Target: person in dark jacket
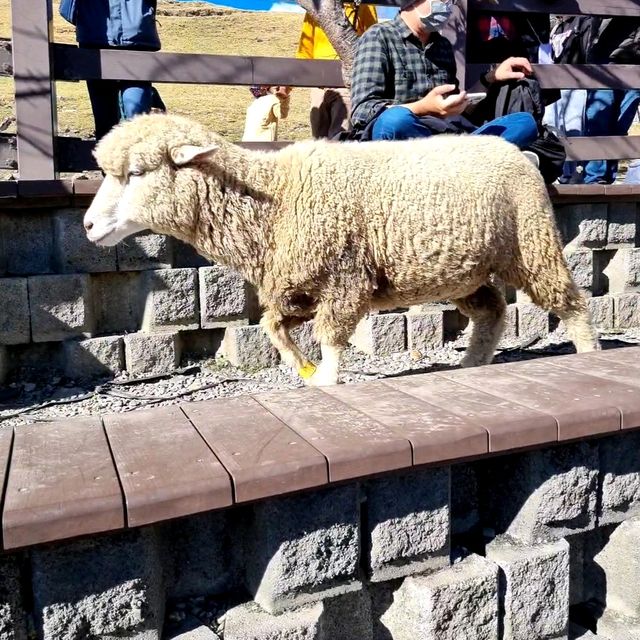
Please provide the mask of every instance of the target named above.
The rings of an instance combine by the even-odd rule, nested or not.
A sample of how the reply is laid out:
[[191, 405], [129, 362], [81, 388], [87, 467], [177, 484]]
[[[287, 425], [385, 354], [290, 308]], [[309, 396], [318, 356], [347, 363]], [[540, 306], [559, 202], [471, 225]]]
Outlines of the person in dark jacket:
[[[66, 14], [62, 7], [70, 2], [61, 3], [61, 15], [76, 25], [76, 38], [80, 47], [95, 49], [111, 48], [150, 51], [158, 51], [161, 45], [156, 26], [156, 0], [76, 0], [72, 1], [72, 12]], [[158, 98], [150, 82], [131, 81], [88, 80], [87, 85], [94, 118], [96, 140], [100, 139], [122, 119], [128, 119], [140, 113], [148, 113], [158, 102]]]
[[[585, 118], [585, 130], [587, 136], [604, 136], [627, 135], [640, 104], [640, 89], [620, 90], [597, 89], [588, 91]], [[616, 17], [605, 19], [594, 19], [592, 42], [586, 61], [593, 64], [640, 64], [640, 18]], [[593, 160], [586, 164], [584, 172], [584, 183], [589, 184], [610, 184], [615, 181], [619, 162], [610, 160]]]

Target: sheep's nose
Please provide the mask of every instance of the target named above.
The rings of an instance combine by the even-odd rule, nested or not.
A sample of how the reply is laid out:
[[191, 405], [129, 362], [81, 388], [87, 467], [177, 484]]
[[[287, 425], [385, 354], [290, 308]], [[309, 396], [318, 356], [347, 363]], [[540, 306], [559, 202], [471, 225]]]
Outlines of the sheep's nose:
[[94, 225], [93, 222], [89, 221], [85, 221], [84, 223], [84, 227], [87, 232], [88, 232], [92, 229]]

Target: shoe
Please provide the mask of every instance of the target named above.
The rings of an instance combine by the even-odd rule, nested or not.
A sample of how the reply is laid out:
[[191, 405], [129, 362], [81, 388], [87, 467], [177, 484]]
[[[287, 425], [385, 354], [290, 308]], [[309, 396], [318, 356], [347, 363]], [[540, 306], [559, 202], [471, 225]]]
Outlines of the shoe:
[[631, 163], [628, 168], [624, 181], [625, 184], [640, 184], [640, 161], [635, 160]]
[[522, 151], [522, 152], [524, 156], [525, 155], [534, 166], [539, 169], [540, 165], [540, 161], [538, 156], [534, 152], [526, 150]]

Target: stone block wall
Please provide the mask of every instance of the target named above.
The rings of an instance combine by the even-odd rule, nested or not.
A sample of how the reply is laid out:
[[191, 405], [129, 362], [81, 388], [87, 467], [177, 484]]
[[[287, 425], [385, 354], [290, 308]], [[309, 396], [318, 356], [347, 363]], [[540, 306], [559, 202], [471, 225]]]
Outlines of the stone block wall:
[[[454, 465], [401, 472], [185, 518], [140, 529], [48, 545], [5, 555], [0, 563], [0, 638], [56, 640], [168, 639], [199, 640], [562, 640], [593, 637], [603, 640], [639, 640], [640, 629], [640, 430], [617, 435]], [[198, 603], [184, 621], [185, 600]]]
[[[255, 293], [243, 280], [226, 268], [209, 264], [189, 247], [168, 237], [141, 234], [107, 250], [88, 243], [81, 225], [83, 209], [42, 210], [0, 210], [0, 309], [0, 376], [19, 374], [23, 367], [40, 367], [76, 378], [117, 374], [124, 370], [137, 374], [170, 372], [197, 341], [199, 355], [214, 355], [221, 346], [232, 364], [251, 369], [277, 364], [278, 356], [258, 324], [259, 312]], [[639, 204], [623, 202], [610, 204], [585, 204], [558, 206], [555, 213], [566, 248], [565, 253], [580, 288], [586, 293], [596, 325], [605, 330], [640, 326], [640, 279]], [[451, 304], [417, 306], [409, 311], [370, 315], [358, 327], [351, 341], [360, 349], [370, 354], [383, 355], [408, 349], [424, 354], [457, 337], [467, 322]], [[506, 291], [509, 304], [505, 338], [526, 340], [548, 334], [558, 323], [516, 291]], [[318, 357], [308, 326], [297, 335], [311, 356]]]

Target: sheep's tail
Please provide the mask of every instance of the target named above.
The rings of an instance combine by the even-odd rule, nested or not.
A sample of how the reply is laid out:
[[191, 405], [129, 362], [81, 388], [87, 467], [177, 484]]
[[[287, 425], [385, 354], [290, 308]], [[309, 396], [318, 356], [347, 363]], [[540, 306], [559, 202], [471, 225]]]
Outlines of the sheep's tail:
[[545, 310], [554, 313], [565, 323], [569, 336], [576, 346], [578, 352], [594, 350], [597, 346], [597, 339], [591, 320], [586, 300], [576, 285], [563, 253], [561, 239], [556, 225], [553, 207], [545, 185], [540, 181], [535, 188], [519, 190], [516, 217], [518, 246], [514, 252], [515, 257], [509, 273], [502, 275], [503, 279], [527, 294], [533, 302]]

